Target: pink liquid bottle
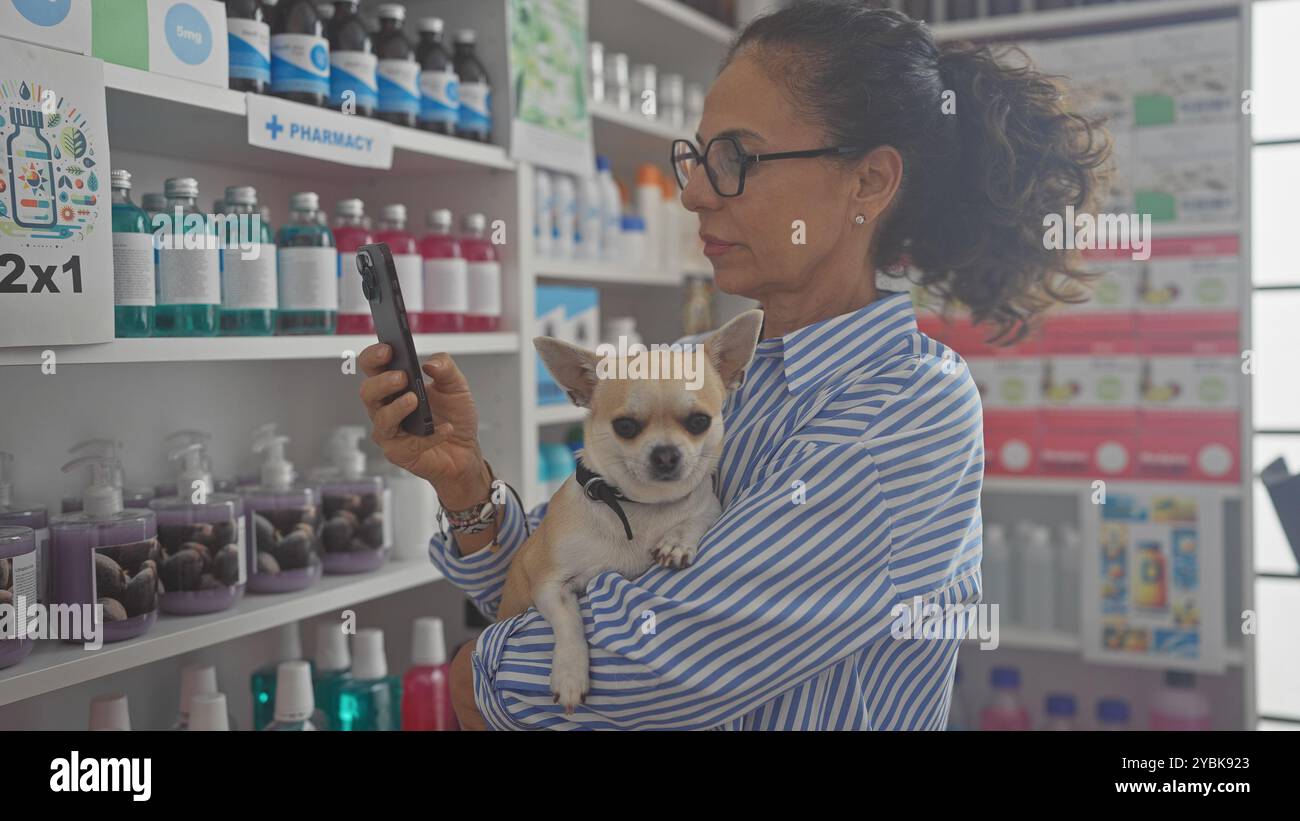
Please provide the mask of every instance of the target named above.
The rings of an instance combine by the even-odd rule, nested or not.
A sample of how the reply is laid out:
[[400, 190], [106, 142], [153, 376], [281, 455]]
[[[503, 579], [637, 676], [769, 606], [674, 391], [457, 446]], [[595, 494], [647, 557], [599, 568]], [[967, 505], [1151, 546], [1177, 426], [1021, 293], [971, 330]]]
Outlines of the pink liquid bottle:
[[412, 653], [412, 666], [402, 679], [401, 730], [406, 731], [457, 731], [459, 727], [451, 702], [449, 667], [441, 618], [418, 618], [414, 625]]
[[341, 200], [336, 204], [334, 234], [339, 260], [339, 289], [337, 327], [337, 334], [374, 334], [374, 328], [368, 302], [362, 291], [361, 278], [356, 266], [356, 252], [361, 246], [374, 243], [374, 237], [365, 223], [363, 200], [353, 198]]
[[423, 261], [415, 237], [406, 230], [407, 214], [406, 206], [399, 204], [384, 205], [375, 236], [375, 242], [389, 244], [407, 313], [408, 326], [414, 334], [424, 332], [422, 325], [424, 309], [423, 280]]
[[1207, 731], [1212, 729], [1212, 716], [1209, 700], [1195, 687], [1195, 675], [1184, 671], [1166, 671], [1164, 678], [1164, 685], [1156, 694], [1151, 704], [1149, 715], [1150, 730], [1165, 731]]
[[471, 213], [464, 216], [462, 245], [468, 264], [468, 282], [469, 308], [465, 326], [466, 331], [491, 332], [499, 330], [501, 311], [501, 265], [495, 249], [487, 235], [487, 217], [480, 213]]
[[1019, 669], [1012, 667], [994, 667], [991, 672], [991, 681], [994, 693], [991, 701], [980, 713], [980, 731], [1022, 731], [1031, 729], [1031, 721], [1028, 711], [1022, 704], [1019, 697], [1020, 678]]
[[469, 308], [468, 266], [459, 240], [452, 235], [453, 213], [448, 209], [435, 209], [428, 214], [430, 233], [420, 240], [419, 248], [423, 261], [423, 311], [420, 318], [422, 333], [458, 332], [465, 330], [465, 318]]

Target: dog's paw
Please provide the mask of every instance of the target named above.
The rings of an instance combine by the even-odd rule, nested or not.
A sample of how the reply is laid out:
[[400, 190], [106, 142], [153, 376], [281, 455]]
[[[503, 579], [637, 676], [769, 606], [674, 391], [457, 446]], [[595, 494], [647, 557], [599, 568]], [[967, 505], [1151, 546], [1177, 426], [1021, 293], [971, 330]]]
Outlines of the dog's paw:
[[681, 533], [671, 532], [664, 536], [651, 552], [651, 556], [660, 566], [674, 568], [683, 568], [690, 565], [695, 557], [698, 544], [693, 540], [683, 539]]
[[578, 704], [584, 702], [589, 691], [589, 680], [585, 664], [566, 664], [557, 659], [553, 664], [550, 680], [550, 686], [554, 702], [564, 706], [566, 714], [572, 714]]

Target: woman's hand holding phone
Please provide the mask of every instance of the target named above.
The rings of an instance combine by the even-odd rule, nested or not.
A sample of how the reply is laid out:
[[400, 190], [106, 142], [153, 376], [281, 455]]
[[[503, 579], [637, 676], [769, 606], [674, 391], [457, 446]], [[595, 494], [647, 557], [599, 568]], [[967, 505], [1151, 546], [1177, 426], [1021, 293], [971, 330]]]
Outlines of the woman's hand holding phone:
[[403, 370], [386, 370], [393, 354], [390, 346], [379, 342], [362, 350], [358, 361], [366, 377], [361, 384], [360, 395], [372, 423], [372, 439], [391, 463], [431, 482], [443, 507], [453, 510], [465, 509], [488, 498], [490, 491], [490, 475], [482, 455], [477, 436], [477, 411], [467, 380], [448, 353], [436, 353], [422, 364], [421, 370], [433, 380], [425, 387], [430, 408], [437, 425], [430, 436], [416, 436], [402, 430], [401, 421], [416, 408], [417, 397], [407, 384], [408, 378]]

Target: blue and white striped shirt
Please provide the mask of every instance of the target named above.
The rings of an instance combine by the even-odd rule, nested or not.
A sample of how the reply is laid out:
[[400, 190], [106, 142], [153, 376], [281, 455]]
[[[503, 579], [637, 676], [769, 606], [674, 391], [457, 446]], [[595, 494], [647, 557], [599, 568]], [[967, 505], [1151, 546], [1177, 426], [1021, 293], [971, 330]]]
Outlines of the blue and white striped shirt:
[[[480, 636], [474, 656], [475, 701], [490, 727], [505, 729], [944, 729], [960, 639], [907, 639], [891, 636], [895, 603], [973, 604], [980, 596], [982, 444], [982, 410], [975, 384], [957, 354], [918, 332], [910, 296], [895, 292], [859, 310], [761, 341], [741, 385], [723, 407], [726, 431], [717, 484], [724, 513], [702, 541], [692, 567], [678, 570], [653, 567], [634, 581], [610, 571], [593, 578], [579, 601], [589, 646], [591, 694], [571, 717], [553, 702], [548, 685], [554, 633], [535, 608], [492, 625]], [[523, 510], [511, 499], [501, 522], [502, 550], [459, 556], [455, 545], [435, 535], [430, 555], [448, 579], [468, 592], [483, 613], [494, 616], [510, 559], [524, 540]], [[540, 521], [546, 504], [530, 515]]]

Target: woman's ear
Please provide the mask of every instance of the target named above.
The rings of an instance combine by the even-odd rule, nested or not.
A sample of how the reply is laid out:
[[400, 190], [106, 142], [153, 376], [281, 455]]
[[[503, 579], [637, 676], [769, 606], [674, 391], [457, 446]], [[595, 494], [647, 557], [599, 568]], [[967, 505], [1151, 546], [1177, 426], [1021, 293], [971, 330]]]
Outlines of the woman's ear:
[[899, 152], [892, 146], [880, 146], [867, 153], [856, 166], [856, 181], [852, 200], [857, 214], [863, 214], [866, 223], [875, 221], [888, 209], [902, 183], [903, 161]]

